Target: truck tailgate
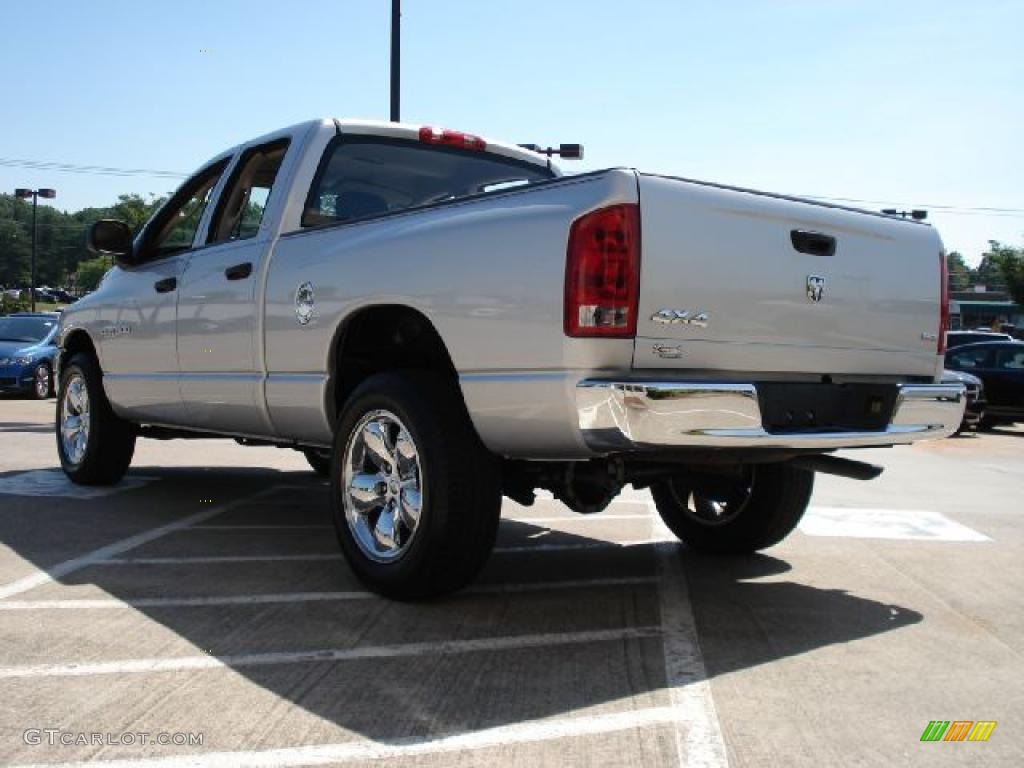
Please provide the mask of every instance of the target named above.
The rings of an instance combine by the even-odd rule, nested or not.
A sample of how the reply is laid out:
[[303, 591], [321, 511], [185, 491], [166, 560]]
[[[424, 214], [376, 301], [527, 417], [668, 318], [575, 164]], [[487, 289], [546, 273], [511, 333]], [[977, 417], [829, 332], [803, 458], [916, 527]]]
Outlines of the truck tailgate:
[[934, 376], [942, 367], [935, 343], [939, 325], [941, 241], [931, 226], [833, 206], [689, 181], [640, 174], [638, 178], [642, 226], [641, 281], [634, 367], [717, 371], [918, 376]]

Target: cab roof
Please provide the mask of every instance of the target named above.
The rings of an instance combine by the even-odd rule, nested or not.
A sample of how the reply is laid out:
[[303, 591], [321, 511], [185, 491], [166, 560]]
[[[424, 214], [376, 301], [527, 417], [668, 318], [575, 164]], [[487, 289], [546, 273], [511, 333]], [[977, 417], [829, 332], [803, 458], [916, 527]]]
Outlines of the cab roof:
[[509, 158], [550, 169], [555, 176], [562, 176], [561, 172], [546, 155], [526, 149], [520, 146], [460, 132], [433, 125], [423, 125], [351, 118], [319, 118], [291, 125], [258, 137], [253, 137], [218, 153], [204, 163], [202, 168], [236, 154], [243, 147], [272, 140], [286, 134], [300, 134], [331, 124], [339, 134], [372, 135], [421, 142], [421, 131], [427, 127], [440, 136], [445, 131], [483, 144], [480, 151]]

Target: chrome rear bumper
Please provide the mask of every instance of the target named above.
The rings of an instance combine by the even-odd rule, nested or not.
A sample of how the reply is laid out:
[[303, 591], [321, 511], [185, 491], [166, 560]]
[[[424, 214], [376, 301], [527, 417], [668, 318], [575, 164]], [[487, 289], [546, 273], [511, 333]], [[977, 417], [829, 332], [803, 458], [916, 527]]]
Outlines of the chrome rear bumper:
[[764, 429], [756, 384], [649, 381], [618, 381], [587, 379], [577, 383], [576, 398], [579, 427], [587, 444], [592, 450], [607, 452], [636, 448], [679, 447], [824, 449], [902, 444], [950, 436], [961, 424], [966, 403], [965, 388], [960, 384], [899, 385], [891, 421], [885, 428], [875, 431], [817, 431], [774, 433]]

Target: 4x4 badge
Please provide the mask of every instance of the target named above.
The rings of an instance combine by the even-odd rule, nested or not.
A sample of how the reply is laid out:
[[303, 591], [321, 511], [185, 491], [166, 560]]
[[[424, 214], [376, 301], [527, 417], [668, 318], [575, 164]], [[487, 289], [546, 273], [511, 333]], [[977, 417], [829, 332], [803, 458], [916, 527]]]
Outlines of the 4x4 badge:
[[706, 328], [709, 322], [709, 318], [708, 313], [701, 311], [693, 311], [685, 309], [676, 309], [666, 308], [658, 311], [651, 316], [651, 321], [660, 324], [686, 325], [693, 326], [700, 328]]

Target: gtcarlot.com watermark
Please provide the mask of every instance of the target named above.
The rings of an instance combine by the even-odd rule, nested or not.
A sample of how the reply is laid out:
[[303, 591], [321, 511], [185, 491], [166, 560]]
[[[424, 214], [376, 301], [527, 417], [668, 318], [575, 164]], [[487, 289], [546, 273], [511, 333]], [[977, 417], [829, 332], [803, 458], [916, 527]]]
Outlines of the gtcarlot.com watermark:
[[24, 743], [28, 745], [69, 746], [133, 746], [137, 745], [182, 746], [202, 746], [204, 733], [162, 732], [155, 733], [147, 732], [79, 732], [67, 731], [57, 728], [30, 728], [23, 732]]

